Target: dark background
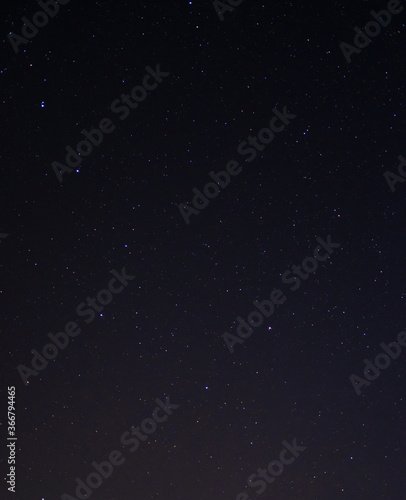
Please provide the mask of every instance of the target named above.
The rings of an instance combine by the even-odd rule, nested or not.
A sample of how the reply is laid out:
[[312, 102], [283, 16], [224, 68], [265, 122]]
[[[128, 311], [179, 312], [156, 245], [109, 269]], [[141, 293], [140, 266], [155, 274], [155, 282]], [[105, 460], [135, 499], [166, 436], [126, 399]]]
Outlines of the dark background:
[[[75, 497], [75, 479], [92, 473], [91, 462], [106, 460], [111, 450], [120, 449], [127, 460], [91, 494], [91, 500], [174, 499], [233, 499], [244, 490], [254, 499], [358, 499], [391, 500], [405, 497], [404, 469], [405, 351], [358, 397], [349, 380], [351, 374], [362, 376], [364, 357], [373, 361], [383, 342], [393, 342], [405, 326], [404, 214], [406, 185], [398, 183], [393, 194], [382, 174], [397, 171], [399, 153], [405, 155], [405, 9], [348, 65], [338, 44], [353, 43], [354, 26], [365, 27], [371, 9], [385, 9], [386, 1], [265, 2], [245, 0], [221, 22], [210, 1], [134, 2], [78, 2], [71, 0], [17, 55], [6, 36], [11, 31], [21, 36], [22, 15], [30, 19], [40, 8], [36, 2], [9, 2], [1, 6], [3, 32], [0, 63], [1, 183], [0, 232], [9, 235], [0, 242], [0, 297], [2, 308], [2, 478], [7, 472], [7, 386], [16, 386], [17, 442], [17, 493], [10, 493], [4, 480], [5, 498], [59, 500], [64, 492]], [[104, 116], [112, 119], [117, 128], [60, 185], [50, 163], [64, 161], [66, 145], [76, 146], [82, 129], [96, 127]], [[226, 331], [235, 334], [236, 316], [248, 317], [254, 300], [263, 300], [280, 285], [288, 300], [231, 355], [221, 336]], [[83, 331], [25, 387], [16, 366], [30, 364], [31, 352], [48, 342], [47, 333], [62, 331], [66, 322], [77, 319]], [[212, 170], [223, 170], [230, 159], [240, 160], [244, 170], [186, 226], [177, 205], [192, 202], [194, 186], [202, 190]], [[281, 285], [281, 273], [313, 253], [317, 237], [328, 237], [342, 245], [294, 294]], [[76, 317], [76, 305], [106, 286], [112, 269], [123, 269], [136, 277], [89, 326]], [[236, 151], [239, 143], [268, 125], [274, 106], [298, 115], [252, 163], [242, 161]], [[296, 439], [308, 447], [261, 496], [247, 486], [247, 477], [279, 456], [283, 441]], [[133, 455], [120, 445], [120, 435], [152, 414], [156, 399], [167, 397], [180, 406]], [[124, 122], [109, 111], [110, 103], [142, 82], [147, 64], [171, 73]]]

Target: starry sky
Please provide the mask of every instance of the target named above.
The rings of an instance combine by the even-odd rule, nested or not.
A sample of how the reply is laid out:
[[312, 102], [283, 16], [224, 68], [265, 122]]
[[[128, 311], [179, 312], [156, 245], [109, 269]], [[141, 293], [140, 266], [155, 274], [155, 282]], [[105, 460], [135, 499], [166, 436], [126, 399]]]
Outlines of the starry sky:
[[[406, 347], [376, 379], [356, 390], [350, 376], [364, 377], [364, 359], [371, 361], [404, 330], [406, 240], [404, 236], [405, 180], [398, 172], [399, 156], [405, 155], [406, 97], [404, 80], [406, 1], [399, 0], [400, 12], [347, 61], [340, 43], [354, 44], [355, 26], [363, 30], [372, 14], [388, 7], [387, 1], [235, 1], [226, 8], [209, 1], [133, 2], [67, 2], [26, 44], [9, 35], [22, 36], [23, 15], [30, 21], [41, 8], [36, 1], [3, 4], [0, 71], [1, 137], [0, 297], [2, 308], [2, 391], [1, 446], [2, 498], [24, 500], [136, 500], [271, 500], [340, 500], [405, 498], [404, 464]], [[306, 449], [260, 492], [247, 479], [279, 457], [284, 445], [295, 441]], [[7, 389], [16, 387], [16, 493], [7, 491]], [[99, 129], [104, 118], [112, 126], [92, 152], [78, 155], [80, 165], [64, 169], [61, 182], [52, 164], [66, 164], [66, 145], [75, 150], [85, 130]], [[167, 397], [175, 408], [132, 453], [121, 435], [142, 424]], [[33, 371], [31, 350], [39, 351], [71, 321], [81, 330], [43, 369]], [[75, 492], [77, 477], [85, 482], [95, 463], [106, 461], [115, 449], [126, 459], [100, 485], [81, 498]], [[245, 339], [237, 335], [237, 328], [275, 289], [286, 297]], [[87, 316], [76, 311], [110, 283], [114, 273], [132, 276], [107, 306], [97, 306]], [[251, 156], [241, 152], [277, 114], [294, 116], [269, 144], [257, 143]], [[292, 280], [294, 268], [313, 256], [319, 240], [336, 245], [313, 271]], [[233, 164], [235, 174], [215, 181], [216, 196], [193, 205], [195, 194]], [[137, 105], [123, 105], [122, 98], [147, 81], [150, 87]], [[32, 371], [24, 382], [20, 366]], [[119, 100], [127, 111], [116, 112]]]

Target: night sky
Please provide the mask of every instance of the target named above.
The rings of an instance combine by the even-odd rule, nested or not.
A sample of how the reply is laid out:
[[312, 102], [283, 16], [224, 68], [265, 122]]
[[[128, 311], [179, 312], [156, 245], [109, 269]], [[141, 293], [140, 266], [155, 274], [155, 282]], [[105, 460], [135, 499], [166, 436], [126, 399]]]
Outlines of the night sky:
[[[406, 339], [405, 300], [406, 93], [405, 88], [406, 4], [405, 0], [282, 2], [244, 1], [93, 2], [61, 1], [59, 6], [22, 0], [1, 5], [2, 27], [0, 69], [1, 138], [0, 297], [2, 307], [1, 498], [21, 500], [360, 500], [404, 500]], [[10, 484], [10, 454], [14, 445], [15, 488]], [[54, 15], [44, 23], [43, 8]], [[34, 17], [40, 27], [28, 28]], [[15, 413], [15, 431], [9, 423]]]

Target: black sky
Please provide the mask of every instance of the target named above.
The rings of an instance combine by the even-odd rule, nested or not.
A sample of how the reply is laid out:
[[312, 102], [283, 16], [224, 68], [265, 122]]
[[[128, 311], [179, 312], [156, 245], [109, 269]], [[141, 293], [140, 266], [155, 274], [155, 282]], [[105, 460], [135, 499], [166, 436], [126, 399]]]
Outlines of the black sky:
[[[364, 359], [372, 360], [404, 330], [405, 178], [399, 177], [392, 192], [384, 173], [398, 173], [399, 155], [405, 155], [405, 93], [404, 76], [406, 7], [398, 14], [348, 64], [339, 43], [354, 44], [355, 27], [364, 28], [374, 10], [388, 9], [386, 1], [264, 2], [246, 0], [219, 19], [212, 2], [69, 2], [15, 54], [7, 34], [22, 34], [22, 15], [31, 20], [40, 9], [37, 2], [22, 1], [1, 6], [3, 29], [0, 69], [1, 107], [1, 218], [0, 261], [2, 317], [2, 446], [3, 498], [30, 500], [75, 498], [76, 477], [86, 480], [94, 462], [106, 461], [113, 450], [119, 450], [126, 460], [87, 497], [96, 500], [160, 499], [164, 500], [353, 499], [393, 500], [404, 497], [404, 391], [406, 348], [357, 396], [349, 376], [363, 376]], [[222, 336], [226, 331], [236, 336], [237, 316], [247, 320], [255, 301], [266, 300], [274, 288], [284, 291], [287, 300], [231, 353]], [[116, 129], [59, 183], [51, 164], [65, 161], [67, 144], [74, 148], [104, 117], [112, 120]], [[229, 161], [237, 160], [242, 170], [187, 225], [178, 206], [192, 205], [194, 187], [201, 191], [211, 179], [208, 172], [224, 171]], [[82, 331], [25, 385], [17, 366], [31, 367], [32, 349], [39, 351], [72, 320]], [[269, 125], [275, 108], [297, 115], [251, 163], [236, 151], [240, 143]], [[133, 454], [119, 441], [123, 433], [141, 424], [167, 396], [178, 407]], [[293, 292], [282, 281], [282, 274], [312, 255], [319, 239], [329, 237], [340, 246]], [[278, 458], [285, 442], [295, 441], [307, 448], [259, 495], [246, 479]], [[148, 67], [157, 68], [169, 73], [123, 121], [110, 109], [111, 103], [142, 83]], [[123, 268], [133, 279], [89, 324], [75, 312], [79, 304], [96, 295]], [[16, 386], [16, 494], [7, 490], [7, 387]]]

